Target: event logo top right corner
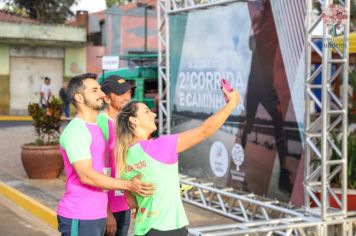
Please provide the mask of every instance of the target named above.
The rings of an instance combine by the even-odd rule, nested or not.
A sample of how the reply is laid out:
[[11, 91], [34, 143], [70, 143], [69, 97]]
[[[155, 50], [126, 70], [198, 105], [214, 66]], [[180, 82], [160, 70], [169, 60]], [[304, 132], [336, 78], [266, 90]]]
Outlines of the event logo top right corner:
[[329, 4], [323, 11], [321, 15], [322, 19], [324, 24], [329, 25], [340, 27], [340, 25], [345, 24], [348, 18], [348, 16], [344, 7], [340, 4]]
[[340, 26], [345, 24], [348, 19], [348, 15], [347, 14], [344, 6], [340, 4], [328, 4], [330, 5], [326, 6], [321, 15], [322, 20], [324, 24], [328, 26], [332, 26], [332, 38], [327, 38], [323, 43], [324, 47], [330, 48], [334, 48], [337, 47], [341, 49], [346, 47], [346, 43], [342, 38], [337, 36], [337, 29], [338, 29], [342, 28]]

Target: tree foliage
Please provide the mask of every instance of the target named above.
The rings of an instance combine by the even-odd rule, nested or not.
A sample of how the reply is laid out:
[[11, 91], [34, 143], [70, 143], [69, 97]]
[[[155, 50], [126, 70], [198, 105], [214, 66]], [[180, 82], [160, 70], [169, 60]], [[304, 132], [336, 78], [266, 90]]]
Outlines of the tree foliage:
[[74, 15], [70, 8], [74, 4], [76, 3], [76, 0], [6, 0], [5, 2], [7, 10], [11, 11], [11, 12], [16, 14], [19, 10], [25, 12], [28, 17], [38, 20], [45, 23], [54, 24], [59, 23], [63, 23], [70, 17]]
[[62, 102], [61, 100], [53, 96], [47, 105], [47, 109], [41, 108], [40, 103], [30, 103], [28, 106], [28, 111], [33, 120], [33, 124], [36, 130], [37, 138], [34, 144], [39, 145], [45, 145], [58, 144], [59, 140], [61, 120], [62, 108], [63, 110]]
[[[107, 8], [111, 8], [112, 6], [124, 4], [125, 2], [125, 0], [106, 0], [106, 2]], [[127, 2], [131, 2], [128, 0], [127, 0]]]

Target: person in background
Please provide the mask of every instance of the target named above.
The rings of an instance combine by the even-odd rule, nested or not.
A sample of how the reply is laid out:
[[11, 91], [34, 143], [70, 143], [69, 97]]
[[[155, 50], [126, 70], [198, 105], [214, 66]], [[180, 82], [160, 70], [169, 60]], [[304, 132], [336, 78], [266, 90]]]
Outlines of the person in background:
[[57, 211], [59, 230], [63, 236], [77, 235], [82, 236], [102, 236], [105, 231], [108, 199], [107, 194], [104, 190], [127, 190], [135, 192], [143, 196], [147, 196], [151, 195], [154, 188], [152, 184], [142, 182], [139, 176], [129, 181], [112, 178], [103, 174], [105, 164], [106, 142], [102, 132], [96, 123], [96, 119], [99, 112], [103, 108], [105, 94], [101, 91], [100, 86], [96, 80], [96, 74], [88, 73], [73, 77], [69, 82], [68, 89], [69, 100], [77, 108], [77, 116], [71, 120], [62, 133], [60, 140], [60, 151], [64, 162], [66, 177], [66, 187], [65, 192], [59, 202]]
[[[105, 166], [107, 169], [107, 174], [112, 177], [115, 177], [114, 147], [115, 143], [114, 121], [117, 115], [123, 106], [125, 104], [131, 100], [131, 92], [134, 87], [120, 76], [112, 75], [105, 79], [101, 85], [101, 89], [105, 94], [104, 100], [107, 106], [103, 112], [100, 112], [97, 118], [97, 123], [101, 129], [107, 142], [108, 150], [108, 154], [105, 161]], [[108, 191], [108, 214], [106, 228], [106, 236], [127, 236], [130, 224], [130, 209], [127, 203], [123, 191]]]
[[49, 77], [45, 77], [44, 82], [42, 85], [40, 89], [40, 104], [42, 108], [47, 108], [47, 105], [52, 95], [51, 86], [51, 79]]
[[123, 107], [118, 116], [116, 126], [116, 139], [115, 143], [116, 167], [117, 175], [126, 180], [131, 179], [138, 175], [143, 174], [142, 180], [151, 182], [155, 184], [156, 190], [153, 195], [147, 197], [143, 197], [131, 192], [125, 191], [125, 195], [131, 208], [138, 208], [135, 223], [135, 235], [160, 236], [180, 236], [187, 235], [186, 225], [189, 224], [186, 216], [181, 198], [180, 191], [178, 169], [178, 153], [183, 152], [213, 135], [223, 124], [240, 102], [240, 94], [235, 90], [229, 92], [223, 89], [224, 94], [228, 97], [229, 102], [221, 109], [204, 121], [200, 126], [178, 134], [168, 135], [164, 135], [154, 139], [149, 139], [150, 135], [157, 129], [155, 122], [156, 114], [152, 112], [145, 104], [136, 102], [130, 102]]
[[63, 113], [68, 119], [70, 116], [70, 103], [67, 92], [68, 86], [68, 82], [64, 82], [62, 87], [59, 92], [59, 96], [61, 99], [63, 103]]

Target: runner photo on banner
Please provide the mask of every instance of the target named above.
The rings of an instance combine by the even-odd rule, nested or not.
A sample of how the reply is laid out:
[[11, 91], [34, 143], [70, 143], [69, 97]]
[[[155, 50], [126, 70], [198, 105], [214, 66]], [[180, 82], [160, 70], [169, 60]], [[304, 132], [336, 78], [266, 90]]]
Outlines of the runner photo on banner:
[[241, 102], [225, 124], [214, 136], [190, 150], [181, 154], [180, 161], [180, 172], [192, 176], [214, 182], [217, 186], [226, 186], [286, 201], [290, 200], [298, 170], [302, 153], [303, 107], [302, 101], [293, 100], [294, 93], [303, 94], [303, 84], [296, 87], [294, 77], [288, 78], [283, 55], [273, 13], [273, 9], [269, 1], [260, 1], [235, 3], [225, 6], [217, 6], [205, 10], [186, 12], [170, 15], [170, 38], [175, 40], [170, 47], [171, 108], [172, 114], [172, 133], [177, 133], [197, 126], [206, 118], [223, 106], [225, 101], [221, 91], [221, 79], [226, 79], [241, 95]]

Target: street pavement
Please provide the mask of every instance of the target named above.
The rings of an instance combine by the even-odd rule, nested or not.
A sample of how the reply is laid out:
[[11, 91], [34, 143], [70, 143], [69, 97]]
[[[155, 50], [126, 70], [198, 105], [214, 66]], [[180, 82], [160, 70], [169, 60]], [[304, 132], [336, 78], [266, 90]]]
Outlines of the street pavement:
[[28, 126], [32, 125], [32, 121], [0, 121], [0, 128], [11, 127], [24, 126]]
[[5, 236], [49, 236], [58, 235], [58, 233], [53, 229], [27, 212], [17, 206], [10, 201], [0, 196], [0, 235]]
[[[21, 162], [21, 145], [25, 143], [29, 143], [35, 139], [35, 133], [32, 126], [17, 126], [15, 127], [4, 127], [0, 128], [0, 181], [34, 199], [45, 206], [51, 209], [55, 212], [57, 204], [65, 189], [65, 176], [62, 174], [58, 179], [50, 180], [34, 180], [28, 178]], [[236, 223], [237, 222], [218, 214], [187, 204], [184, 205], [190, 222], [190, 227], [205, 226], [211, 225]], [[1, 233], [2, 225], [0, 225], [0, 235], [7, 235]], [[132, 227], [131, 227], [129, 235], [132, 235]], [[31, 235], [27, 233], [23, 235]]]

